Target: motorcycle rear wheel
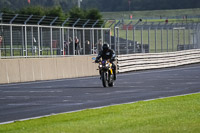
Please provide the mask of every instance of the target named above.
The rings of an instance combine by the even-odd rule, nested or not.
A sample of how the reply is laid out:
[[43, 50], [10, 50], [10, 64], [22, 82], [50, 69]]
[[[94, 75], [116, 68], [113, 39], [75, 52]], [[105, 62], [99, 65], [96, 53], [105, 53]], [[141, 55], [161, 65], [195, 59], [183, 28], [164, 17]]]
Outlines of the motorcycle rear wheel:
[[110, 75], [108, 86], [111, 87], [115, 86], [114, 85], [114, 80], [112, 79], [114, 79], [113, 76], [114, 75]]

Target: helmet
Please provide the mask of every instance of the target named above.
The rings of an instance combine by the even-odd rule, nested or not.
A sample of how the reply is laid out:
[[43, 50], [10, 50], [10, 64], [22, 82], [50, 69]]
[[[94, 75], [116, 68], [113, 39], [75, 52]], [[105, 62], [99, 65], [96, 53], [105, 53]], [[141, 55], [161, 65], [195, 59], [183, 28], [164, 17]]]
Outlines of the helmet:
[[106, 43], [102, 45], [104, 46], [102, 47], [103, 51], [107, 51], [109, 48], [109, 44]]

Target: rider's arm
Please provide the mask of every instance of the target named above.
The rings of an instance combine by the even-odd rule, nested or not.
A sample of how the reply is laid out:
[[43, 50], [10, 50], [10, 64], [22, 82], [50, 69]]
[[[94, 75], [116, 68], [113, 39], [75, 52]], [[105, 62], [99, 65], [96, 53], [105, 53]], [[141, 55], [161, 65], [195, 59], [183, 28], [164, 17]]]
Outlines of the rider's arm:
[[115, 57], [116, 57], [115, 53], [112, 49], [112, 54], [111, 61], [115, 61]]
[[102, 52], [101, 50], [96, 58], [96, 60], [99, 60], [102, 56]]

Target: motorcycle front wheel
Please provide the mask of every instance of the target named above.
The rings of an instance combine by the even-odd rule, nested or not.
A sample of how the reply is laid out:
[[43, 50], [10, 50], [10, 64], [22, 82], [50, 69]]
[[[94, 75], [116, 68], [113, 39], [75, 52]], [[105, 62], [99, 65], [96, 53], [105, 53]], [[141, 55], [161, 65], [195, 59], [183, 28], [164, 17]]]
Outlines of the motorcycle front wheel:
[[107, 73], [106, 72], [102, 72], [101, 75], [102, 83], [104, 87], [107, 87], [108, 85], [107, 77]]

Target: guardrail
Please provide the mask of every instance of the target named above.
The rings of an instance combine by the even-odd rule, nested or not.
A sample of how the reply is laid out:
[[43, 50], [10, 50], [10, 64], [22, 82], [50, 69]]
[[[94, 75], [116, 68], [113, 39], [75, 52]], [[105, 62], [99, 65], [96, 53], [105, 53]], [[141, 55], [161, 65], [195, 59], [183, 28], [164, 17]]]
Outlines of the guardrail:
[[200, 63], [200, 49], [196, 49], [192, 50], [188, 50], [173, 52], [155, 53], [136, 54], [120, 55], [118, 55], [117, 63], [118, 65], [118, 71], [119, 73], [133, 71], [139, 70], [154, 69], [161, 68], [172, 67], [190, 64], [196, 63]]

